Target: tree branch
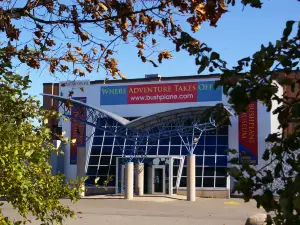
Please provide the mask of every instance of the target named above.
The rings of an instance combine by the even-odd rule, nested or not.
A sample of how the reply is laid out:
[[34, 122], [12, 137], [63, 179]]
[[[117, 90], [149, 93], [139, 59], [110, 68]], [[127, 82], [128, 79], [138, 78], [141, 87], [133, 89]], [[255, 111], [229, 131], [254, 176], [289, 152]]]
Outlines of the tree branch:
[[40, 18], [34, 16], [27, 11], [25, 12], [25, 16], [26, 16], [37, 22], [43, 23], [46, 24], [65, 24], [84, 23], [91, 23], [102, 22], [104, 21], [117, 19], [121, 17], [121, 16], [126, 17], [130, 16], [131, 15], [138, 14], [142, 12], [145, 12], [157, 9], [159, 9], [165, 5], [166, 3], [162, 4], [159, 4], [161, 5], [153, 7], [146, 9], [144, 9], [132, 12], [127, 13], [120, 15], [113, 16], [99, 19], [94, 19], [76, 20], [56, 20], [52, 21], [44, 20]]

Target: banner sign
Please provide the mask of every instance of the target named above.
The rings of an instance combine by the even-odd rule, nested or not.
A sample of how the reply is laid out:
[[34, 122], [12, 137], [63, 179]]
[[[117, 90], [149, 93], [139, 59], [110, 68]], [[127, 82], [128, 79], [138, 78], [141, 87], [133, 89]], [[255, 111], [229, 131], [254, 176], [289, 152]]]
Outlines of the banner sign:
[[222, 101], [222, 92], [221, 88], [214, 89], [214, 85], [215, 81], [203, 81], [199, 82], [193, 82], [171, 83], [148, 84], [136, 85], [105, 86], [100, 87], [100, 105], [113, 105], [136, 104], [143, 104], [166, 103], [196, 102], [217, 101]]
[[239, 153], [243, 155], [241, 155], [241, 160], [244, 160], [251, 161], [251, 163], [257, 165], [258, 161], [258, 122], [257, 117], [258, 119], [257, 110], [257, 102], [252, 102], [248, 107], [247, 112], [239, 115], [239, 120], [238, 124], [239, 128]]
[[[74, 144], [70, 143], [70, 164], [77, 164], [77, 155], [78, 147], [83, 148], [85, 148], [86, 142], [86, 126], [84, 123], [80, 123], [78, 120], [72, 119], [71, 120], [71, 140], [75, 139], [76, 143]], [[86, 118], [86, 112], [85, 108], [76, 106], [72, 106], [71, 111], [71, 113], [72, 117], [79, 118], [85, 120]], [[72, 99], [86, 103], [86, 97], [74, 97]]]

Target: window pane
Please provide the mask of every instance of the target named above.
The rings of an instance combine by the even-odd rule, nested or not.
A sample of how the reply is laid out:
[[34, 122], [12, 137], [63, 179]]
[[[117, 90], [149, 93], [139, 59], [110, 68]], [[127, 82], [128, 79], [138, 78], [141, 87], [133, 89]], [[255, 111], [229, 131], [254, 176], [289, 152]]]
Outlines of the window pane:
[[180, 153], [181, 147], [179, 146], [171, 146], [170, 149], [170, 155], [180, 155]]
[[188, 155], [189, 153], [186, 147], [184, 146], [182, 146], [181, 151], [181, 155]]
[[219, 135], [228, 135], [228, 126], [222, 126], [217, 130], [219, 131], [217, 131]]
[[204, 176], [214, 176], [214, 174], [215, 168], [213, 167], [204, 167]]
[[202, 135], [201, 136], [199, 140], [197, 145], [204, 145], [204, 137], [206, 136]]
[[158, 154], [161, 155], [168, 155], [169, 151], [169, 146], [159, 146], [158, 149]]
[[207, 166], [214, 166], [215, 164], [215, 157], [211, 156], [205, 156], [204, 159], [204, 165]]
[[123, 146], [124, 144], [125, 139], [121, 137], [116, 137], [116, 140], [114, 144], [117, 145]]
[[116, 156], [112, 156], [111, 161], [111, 165], [116, 165], [116, 159], [117, 157]]
[[105, 180], [108, 180], [107, 186], [115, 186], [115, 176], [109, 176], [109, 178], [105, 178]]
[[177, 177], [173, 177], [173, 187], [177, 186], [176, 185]]
[[89, 163], [89, 165], [98, 165], [99, 161], [99, 156], [90, 156]]
[[226, 155], [229, 153], [225, 152], [228, 148], [227, 146], [226, 146], [218, 146], [217, 149], [217, 155]]
[[196, 167], [196, 176], [202, 176], [202, 173], [203, 167]]
[[104, 141], [104, 143], [102, 144], [107, 145], [112, 145], [113, 143], [114, 137], [105, 136]]
[[217, 144], [220, 145], [228, 145], [228, 136], [218, 136], [217, 140]]
[[100, 161], [100, 165], [109, 165], [110, 163], [110, 161], [111, 157], [109, 156], [102, 156]]
[[171, 145], [181, 145], [181, 139], [178, 135], [177, 137], [172, 137], [171, 140]]
[[214, 187], [214, 178], [203, 177], [203, 187]]
[[187, 169], [185, 165], [182, 169], [182, 176], [187, 176]]
[[121, 145], [121, 147], [114, 145], [113, 150], [113, 155], [122, 155], [122, 151], [123, 147]]
[[173, 176], [177, 176], [178, 171], [179, 167], [177, 166], [173, 166]]
[[99, 166], [98, 173], [98, 175], [107, 175], [108, 173], [108, 166]]
[[214, 146], [207, 146], [203, 149], [205, 150], [205, 155], [215, 155], [216, 151], [216, 147]]
[[96, 176], [100, 178], [97, 183], [98, 185], [103, 186], [104, 182], [107, 178], [107, 176]]
[[226, 167], [216, 167], [216, 176], [224, 176], [225, 178], [226, 174]]
[[187, 185], [187, 178], [185, 177], [181, 177], [180, 183], [180, 187], [186, 187]]
[[112, 166], [112, 164], [109, 168], [109, 170], [108, 174], [111, 175], [116, 175], [116, 166]]
[[226, 188], [226, 177], [222, 178], [216, 178], [216, 187], [222, 187]]
[[101, 146], [92, 146], [91, 153], [91, 155], [100, 155], [101, 150]]
[[143, 146], [147, 145], [147, 138], [140, 138], [142, 139], [138, 139], [138, 145], [145, 145]]
[[173, 165], [179, 165], [181, 161], [180, 159], [174, 159], [173, 161]]
[[202, 187], [202, 177], [196, 177], [196, 187]]
[[96, 136], [100, 136], [104, 134], [104, 131], [99, 129], [96, 129], [95, 134]]
[[94, 181], [96, 177], [97, 176], [88, 176], [88, 178], [85, 182], [86, 185], [91, 185], [89, 186], [95, 185]]
[[96, 175], [97, 171], [97, 168], [99, 167], [95, 166], [89, 166], [87, 171], [87, 175]]
[[102, 155], [111, 155], [112, 151], [112, 146], [103, 146], [102, 151]]
[[203, 156], [196, 156], [196, 165], [203, 166]]
[[212, 129], [214, 130], [209, 130], [205, 132], [205, 135], [215, 135], [216, 133], [216, 129]]
[[203, 155], [204, 146], [198, 144], [194, 150], [194, 154], [197, 155]]
[[147, 154], [150, 155], [157, 155], [157, 146], [148, 146], [147, 149]]
[[170, 139], [171, 138], [164, 138], [159, 140], [159, 145], [169, 145]]
[[216, 136], [206, 136], [205, 139], [206, 137], [205, 142], [206, 147], [208, 145], [216, 145]]
[[217, 159], [217, 166], [227, 166], [227, 157], [225, 156], [218, 156]]
[[93, 141], [93, 145], [102, 145], [102, 143], [103, 137], [94, 137]]

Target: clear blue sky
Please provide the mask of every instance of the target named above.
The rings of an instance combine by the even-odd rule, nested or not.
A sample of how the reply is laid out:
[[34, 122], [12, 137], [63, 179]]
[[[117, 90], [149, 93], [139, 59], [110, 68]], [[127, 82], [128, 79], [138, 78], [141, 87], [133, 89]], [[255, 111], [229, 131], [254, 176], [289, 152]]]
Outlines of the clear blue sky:
[[[211, 27], [207, 24], [203, 25], [199, 31], [193, 35], [201, 41], [206, 43], [216, 51], [220, 53], [223, 59], [227, 61], [231, 67], [238, 60], [252, 54], [260, 48], [261, 44], [266, 44], [270, 41], [273, 42], [281, 37], [285, 24], [286, 20], [300, 20], [300, 4], [298, 0], [265, 0], [262, 9], [253, 9], [248, 7], [243, 10], [242, 6], [238, 4], [222, 17], [218, 24], [217, 28]], [[164, 76], [173, 76], [196, 75], [198, 69], [195, 65], [194, 57], [189, 57], [187, 52], [173, 53], [174, 58], [168, 61], [166, 60], [156, 68], [149, 64], [142, 63], [137, 56], [137, 51], [135, 47], [125, 45], [120, 47], [117, 57], [119, 60], [119, 66], [124, 75], [128, 78], [142, 78], [145, 74], [158, 73]], [[31, 71], [32, 86], [30, 90], [30, 94], [37, 95], [42, 92], [42, 84], [46, 82], [56, 82], [60, 81], [48, 74], [48, 69], [44, 69], [43, 73]], [[86, 79], [95, 80], [100, 80], [105, 78], [105, 72], [87, 74]], [[161, 46], [171, 47], [172, 44], [166, 42], [161, 42]], [[59, 80], [66, 80], [62, 76]], [[187, 30], [184, 26], [183, 30]]]

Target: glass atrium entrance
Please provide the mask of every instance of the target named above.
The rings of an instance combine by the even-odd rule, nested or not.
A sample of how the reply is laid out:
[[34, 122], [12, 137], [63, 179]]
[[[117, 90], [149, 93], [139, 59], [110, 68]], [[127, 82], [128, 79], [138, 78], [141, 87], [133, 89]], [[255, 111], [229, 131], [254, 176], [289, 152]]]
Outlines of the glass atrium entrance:
[[[144, 165], [144, 194], [166, 194], [171, 195], [177, 193], [180, 183], [180, 181], [184, 164], [185, 156], [176, 155], [172, 156], [148, 156], [138, 157], [134, 158], [133, 162], [142, 162]], [[123, 194], [125, 190], [125, 163], [129, 157], [118, 157], [116, 160], [116, 168], [117, 166], [116, 175], [115, 194]], [[138, 171], [134, 171], [135, 174]]]

